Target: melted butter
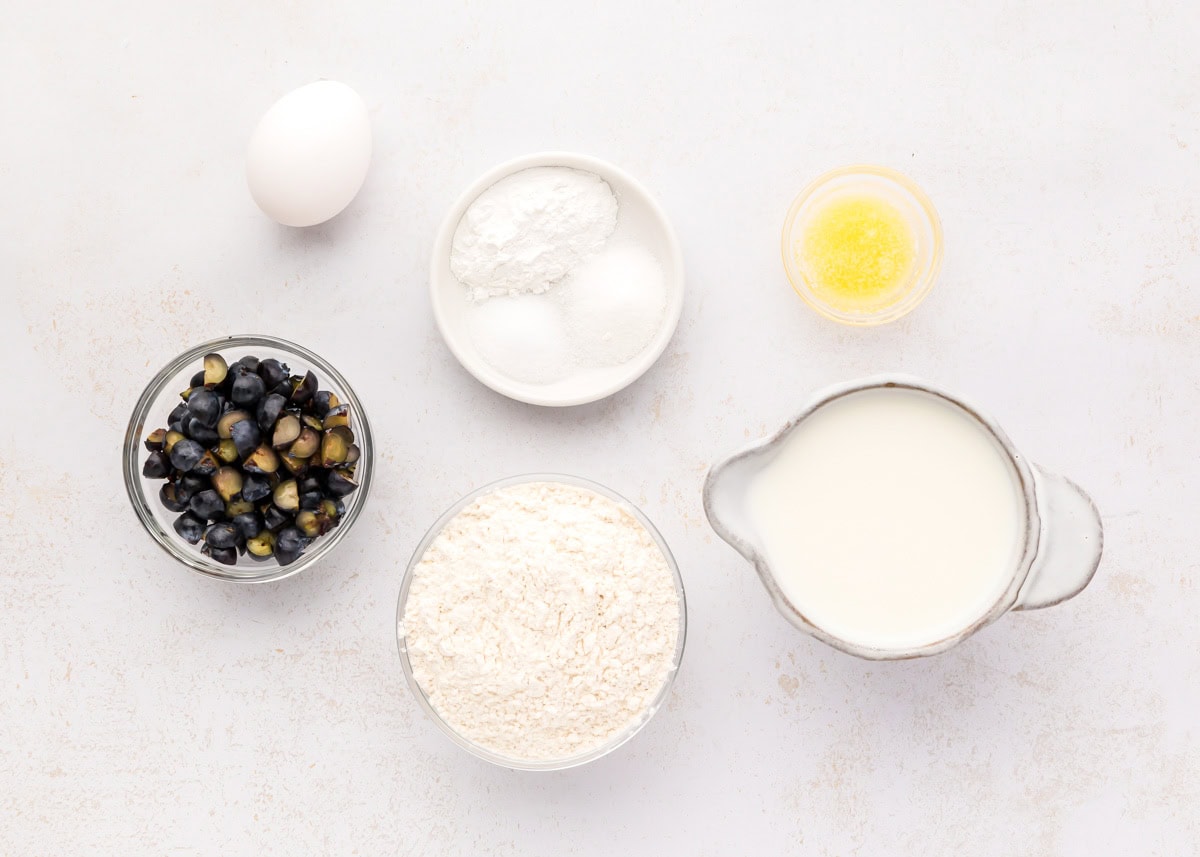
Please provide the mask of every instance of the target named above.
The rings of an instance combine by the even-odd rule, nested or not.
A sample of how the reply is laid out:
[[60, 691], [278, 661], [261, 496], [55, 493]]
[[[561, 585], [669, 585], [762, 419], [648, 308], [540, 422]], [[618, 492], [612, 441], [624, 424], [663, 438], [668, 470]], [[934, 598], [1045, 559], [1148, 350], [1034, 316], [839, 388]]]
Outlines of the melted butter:
[[901, 211], [889, 202], [876, 196], [860, 194], [838, 197], [825, 204], [810, 217], [802, 235], [794, 244], [796, 261], [813, 291], [829, 305], [845, 310], [881, 309], [900, 300], [913, 285], [917, 254], [915, 234]]

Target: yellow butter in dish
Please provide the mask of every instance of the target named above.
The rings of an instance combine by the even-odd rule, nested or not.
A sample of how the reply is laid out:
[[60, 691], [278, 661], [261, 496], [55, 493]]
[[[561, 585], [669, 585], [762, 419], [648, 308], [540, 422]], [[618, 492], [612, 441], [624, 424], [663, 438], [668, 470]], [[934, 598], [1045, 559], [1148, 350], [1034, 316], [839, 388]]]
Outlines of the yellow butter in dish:
[[856, 325], [882, 324], [907, 314], [930, 292], [941, 265], [942, 235], [938, 216], [927, 196], [905, 176], [881, 167], [858, 166], [835, 170], [813, 181], [794, 201], [785, 220], [782, 238], [782, 254], [786, 272], [795, 291], [814, 309], [833, 320]]
[[882, 308], [902, 298], [915, 273], [916, 239], [914, 232], [898, 208], [879, 196], [856, 194], [833, 199], [815, 212], [793, 249], [797, 263], [816, 292], [830, 305], [848, 310]]

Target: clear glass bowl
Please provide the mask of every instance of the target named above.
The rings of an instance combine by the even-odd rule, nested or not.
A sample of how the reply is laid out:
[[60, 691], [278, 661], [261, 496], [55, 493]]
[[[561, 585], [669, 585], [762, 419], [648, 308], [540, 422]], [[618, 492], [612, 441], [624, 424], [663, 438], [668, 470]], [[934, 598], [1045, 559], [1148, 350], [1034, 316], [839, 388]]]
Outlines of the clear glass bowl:
[[[342, 375], [318, 355], [286, 340], [260, 335], [237, 335], [202, 343], [180, 354], [155, 375], [143, 392], [134, 409], [123, 441], [122, 468], [127, 492], [135, 513], [155, 542], [179, 562], [206, 576], [240, 582], [262, 582], [279, 580], [311, 567], [340, 543], [360, 515], [371, 486], [373, 467], [373, 446], [370, 426], [360, 401]], [[262, 561], [241, 555], [236, 565], [223, 565], [200, 553], [199, 545], [190, 545], [174, 531], [173, 522], [180, 514], [168, 511], [157, 496], [164, 480], [144, 478], [141, 471], [147, 452], [142, 442], [149, 431], [166, 426], [169, 412], [180, 403], [179, 393], [188, 388], [190, 379], [202, 366], [202, 357], [209, 353], [220, 353], [229, 364], [251, 353], [261, 359], [275, 358], [289, 365], [293, 374], [311, 369], [322, 388], [334, 392], [341, 402], [350, 404], [351, 426], [361, 453], [355, 475], [360, 488], [343, 498], [345, 512], [338, 527], [316, 540], [290, 565], [281, 565], [272, 557]]]
[[[578, 477], [561, 474], [527, 474], [507, 478], [484, 486], [463, 497], [435, 521], [417, 546], [405, 572], [399, 596], [396, 619], [398, 647], [403, 673], [414, 696], [427, 715], [455, 744], [479, 758], [503, 767], [520, 770], [547, 771], [563, 770], [593, 761], [609, 754], [624, 744], [640, 731], [665, 702], [678, 672], [684, 649], [687, 622], [685, 593], [677, 564], [664, 539], [648, 518], [630, 501], [600, 484]], [[679, 601], [679, 625], [672, 667], [650, 706], [639, 719], [604, 744], [576, 756], [546, 761], [533, 761], [505, 757], [475, 743], [459, 733], [438, 714], [413, 674], [402, 629], [402, 622], [415, 568], [431, 544], [450, 520], [479, 497], [510, 486], [530, 482], [547, 482], [567, 484], [592, 491], [614, 501], [630, 512], [652, 537], [664, 556], [671, 571]]]
[[[943, 232], [937, 212], [927, 195], [907, 176], [885, 167], [866, 165], [854, 165], [827, 172], [808, 185], [795, 199], [788, 210], [782, 230], [781, 247], [785, 270], [792, 287], [807, 304], [822, 315], [840, 323], [863, 326], [883, 324], [898, 319], [912, 311], [930, 292], [940, 272], [943, 252]], [[825, 301], [806, 278], [795, 257], [794, 245], [803, 234], [811, 216], [837, 197], [850, 194], [865, 194], [885, 200], [896, 207], [908, 223], [916, 240], [916, 260], [910, 281], [903, 287], [903, 296], [897, 301], [875, 308], [852, 310], [836, 307]]]

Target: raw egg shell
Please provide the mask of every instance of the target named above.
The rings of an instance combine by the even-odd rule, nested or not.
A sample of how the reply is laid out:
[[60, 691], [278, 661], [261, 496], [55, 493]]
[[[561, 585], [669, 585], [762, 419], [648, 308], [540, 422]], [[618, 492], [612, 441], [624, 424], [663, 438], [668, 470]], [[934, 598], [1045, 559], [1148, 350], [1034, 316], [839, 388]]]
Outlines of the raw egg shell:
[[341, 212], [356, 196], [366, 176], [372, 151], [372, 137], [366, 104], [354, 90], [342, 83], [322, 80], [299, 88], [281, 97], [264, 114], [252, 136], [247, 151], [246, 176], [255, 203], [269, 216], [287, 226], [309, 226], [324, 222]]

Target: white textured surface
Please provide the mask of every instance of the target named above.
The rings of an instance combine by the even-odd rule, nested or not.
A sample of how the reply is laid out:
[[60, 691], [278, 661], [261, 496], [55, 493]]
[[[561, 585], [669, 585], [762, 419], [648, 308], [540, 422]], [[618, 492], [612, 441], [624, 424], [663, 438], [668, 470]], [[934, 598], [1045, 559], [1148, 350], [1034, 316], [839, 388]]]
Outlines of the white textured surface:
[[[730, 3], [242, 3], [9, 3], [0, 32], [0, 255], [5, 413], [0, 433], [0, 854], [104, 853], [617, 854], [986, 855], [1195, 854], [1200, 836], [1200, 598], [1196, 546], [1200, 337], [1200, 65], [1195, 48], [1200, 6], [1190, 2]], [[698, 494], [707, 463], [782, 422], [816, 386], [885, 369], [918, 373], [984, 402], [1028, 456], [1083, 483], [1104, 510], [1108, 549], [1095, 583], [1071, 604], [1007, 618], [943, 657], [896, 664], [861, 663], [797, 634], [773, 610], [749, 568], [706, 528]], [[560, 469], [600, 480], [641, 503], [677, 553], [687, 584], [692, 624], [673, 701], [627, 748], [589, 767], [544, 777], [493, 769], [454, 748], [421, 715], [402, 682], [392, 632], [394, 601], [407, 555], [436, 514], [469, 489], [507, 474]], [[503, 400], [469, 378], [437, 339], [426, 298], [427, 255], [438, 220], [467, 182], [499, 160], [537, 149], [582, 149], [625, 166], [659, 196], [683, 239], [691, 291], [673, 347], [645, 378], [613, 399], [580, 409], [548, 412]], [[296, 579], [249, 589], [220, 584], [175, 568], [139, 528], [119, 484], [118, 453], [125, 420], [144, 381], [187, 343], [247, 329], [288, 336], [320, 352], [348, 375], [370, 408], [382, 449], [371, 507], [330, 563]], [[861, 159], [901, 167], [926, 187], [945, 221], [947, 260], [940, 285], [914, 315], [882, 330], [845, 330], [816, 317], [788, 290], [778, 255], [778, 229], [791, 196], [820, 170]], [[340, 218], [309, 232], [286, 231], [260, 215], [245, 189], [242, 158], [253, 123], [279, 95], [323, 75], [360, 91], [371, 109], [377, 151], [363, 192]]]

